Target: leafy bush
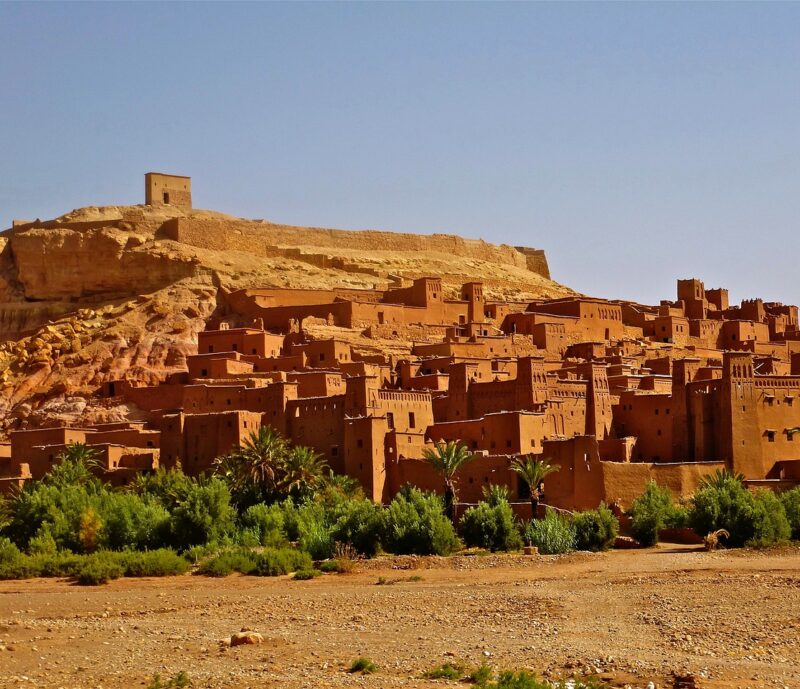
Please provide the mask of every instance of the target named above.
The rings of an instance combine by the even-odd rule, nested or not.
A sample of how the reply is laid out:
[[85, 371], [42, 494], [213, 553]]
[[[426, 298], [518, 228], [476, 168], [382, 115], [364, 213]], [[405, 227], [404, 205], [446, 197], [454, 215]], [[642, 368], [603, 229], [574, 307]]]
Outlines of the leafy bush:
[[576, 539], [575, 527], [569, 517], [560, 514], [554, 510], [548, 509], [544, 518], [531, 520], [526, 524], [524, 534], [525, 541], [537, 547], [541, 554], [561, 554], [574, 551]]
[[764, 546], [787, 539], [791, 534], [791, 528], [784, 509], [784, 503], [773, 494], [767, 491], [752, 493], [745, 487], [741, 477], [725, 473], [721, 473], [702, 486], [693, 498], [689, 517], [693, 527], [701, 536], [724, 528], [730, 535], [728, 542], [731, 546], [738, 547], [744, 545]]
[[359, 657], [352, 662], [347, 672], [353, 673], [372, 674], [379, 668], [369, 659], [365, 657]]
[[73, 554], [67, 551], [60, 551], [50, 554], [37, 554], [29, 557], [29, 564], [36, 572], [35, 576], [46, 577], [75, 577], [81, 565], [87, 556]]
[[99, 552], [86, 556], [80, 563], [75, 574], [76, 582], [82, 585], [97, 585], [106, 583], [111, 580], [121, 577], [124, 573], [124, 569], [119, 557], [115, 557], [114, 554], [106, 551], [99, 551]]
[[189, 568], [189, 564], [185, 558], [181, 557], [171, 550], [167, 549], [161, 549], [152, 551], [138, 552], [126, 552], [121, 554], [126, 577], [158, 577], [178, 575], [186, 573]]
[[358, 553], [369, 557], [373, 556], [379, 551], [381, 546], [383, 525], [381, 515], [382, 509], [369, 500], [360, 499], [341, 502], [334, 510], [335, 521], [331, 530], [331, 535], [335, 542], [351, 545]]
[[244, 574], [249, 574], [255, 571], [257, 567], [256, 557], [250, 551], [240, 549], [225, 551], [203, 562], [198, 569], [198, 573], [206, 576], [215, 577], [223, 577], [228, 576], [235, 571]]
[[171, 530], [175, 544], [182, 548], [217, 540], [233, 532], [235, 511], [230, 504], [230, 493], [225, 483], [218, 478], [211, 478], [199, 483], [193, 483], [184, 497], [177, 505], [171, 515]]
[[298, 541], [298, 547], [309, 554], [314, 559], [326, 559], [333, 556], [335, 549], [335, 542], [332, 531], [332, 527], [326, 523], [325, 519], [318, 520], [311, 519], [301, 522], [300, 533], [300, 537]]
[[322, 574], [319, 570], [313, 569], [302, 569], [295, 572], [292, 578], [295, 580], [308, 580], [316, 578]]
[[774, 492], [767, 490], [759, 490], [752, 496], [753, 502], [753, 532], [746, 544], [755, 547], [763, 547], [789, 540], [792, 530], [782, 502]]
[[148, 502], [135, 494], [106, 490], [98, 495], [98, 513], [102, 520], [102, 547], [119, 551], [126, 548], [139, 549], [157, 548], [166, 544], [169, 539], [169, 514], [163, 506], [154, 501]]
[[492, 679], [494, 674], [491, 668], [487, 664], [483, 663], [471, 673], [468, 678], [469, 682], [478, 686], [479, 687], [485, 687]]
[[424, 673], [424, 677], [427, 679], [444, 679], [453, 681], [461, 679], [464, 675], [464, 665], [447, 662]]
[[161, 679], [159, 674], [155, 674], [146, 689], [184, 689], [190, 686], [191, 682], [187, 673], [182, 670], [164, 683]]
[[632, 518], [631, 527], [633, 535], [640, 544], [647, 547], [655, 545], [658, 541], [659, 530], [683, 520], [681, 510], [673, 502], [672, 495], [669, 489], [659, 486], [653, 481], [649, 481], [644, 493], [633, 501], [630, 512]]
[[299, 571], [313, 569], [313, 563], [308, 553], [291, 548], [284, 548], [280, 549], [266, 549], [256, 557], [255, 564], [252, 573], [259, 576], [277, 576]]
[[575, 531], [575, 544], [577, 550], [586, 550], [594, 552], [608, 550], [614, 545], [619, 529], [619, 522], [606, 505], [602, 502], [597, 509], [576, 513], [573, 518], [573, 524]]
[[241, 518], [242, 527], [253, 530], [260, 545], [270, 547], [282, 547], [288, 544], [284, 532], [284, 512], [279, 505], [268, 505], [261, 503], [247, 507]]
[[442, 500], [434, 494], [427, 494], [415, 488], [411, 488], [397, 495], [382, 514], [385, 549], [395, 554], [448, 555], [460, 546], [452, 524], [444, 514], [444, 508]]
[[791, 529], [791, 538], [795, 540], [800, 540], [800, 486], [780, 495], [780, 499], [784, 508], [785, 513]]
[[474, 547], [481, 547], [492, 551], [505, 550], [516, 550], [522, 547], [522, 541], [513, 516], [509, 502], [494, 495], [495, 505], [488, 502], [481, 502], [476, 506], [469, 508], [464, 514], [460, 523], [460, 531], [466, 545]]
[[5, 537], [0, 537], [0, 565], [6, 564], [15, 561], [20, 558], [22, 554], [18, 547], [7, 538]]

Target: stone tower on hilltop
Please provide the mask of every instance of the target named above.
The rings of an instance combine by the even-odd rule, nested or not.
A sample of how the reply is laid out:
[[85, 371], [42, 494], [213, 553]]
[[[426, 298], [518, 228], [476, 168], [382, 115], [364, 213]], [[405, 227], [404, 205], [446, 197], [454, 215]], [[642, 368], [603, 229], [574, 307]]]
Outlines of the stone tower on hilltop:
[[152, 172], [145, 173], [145, 204], [150, 205], [171, 205], [183, 208], [192, 209], [191, 186], [191, 177]]

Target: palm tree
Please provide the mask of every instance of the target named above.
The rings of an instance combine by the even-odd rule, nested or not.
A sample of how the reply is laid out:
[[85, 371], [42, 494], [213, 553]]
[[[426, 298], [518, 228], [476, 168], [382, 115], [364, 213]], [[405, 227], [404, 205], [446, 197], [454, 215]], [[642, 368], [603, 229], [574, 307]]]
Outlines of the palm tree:
[[264, 501], [276, 491], [280, 469], [289, 452], [288, 442], [269, 426], [261, 426], [258, 430], [252, 431], [242, 444], [229, 454], [215, 459], [215, 473], [223, 477], [228, 483], [235, 502], [241, 507], [244, 503]]
[[296, 497], [312, 494], [323, 484], [327, 465], [322, 456], [310, 448], [301, 446], [292, 448], [284, 458], [279, 468], [280, 474], [277, 487], [283, 492]]
[[49, 484], [61, 487], [69, 485], [84, 485], [89, 486], [98, 482], [92, 472], [100, 467], [99, 458], [100, 454], [98, 450], [83, 443], [70, 443], [57, 457], [58, 463], [53, 466], [43, 480]]
[[444, 482], [445, 508], [447, 516], [452, 520], [454, 516], [454, 505], [456, 498], [455, 474], [464, 464], [475, 457], [464, 444], [454, 441], [436, 443], [434, 449], [427, 448], [423, 450], [423, 456], [425, 460], [436, 472], [440, 474]]
[[698, 490], [709, 488], [717, 490], [722, 490], [731, 485], [744, 484], [745, 476], [739, 472], [735, 474], [725, 469], [717, 469], [714, 473], [706, 476], [699, 481]]
[[540, 487], [546, 477], [551, 474], [560, 470], [561, 466], [556, 464], [552, 465], [545, 460], [538, 460], [529, 455], [522, 458], [515, 458], [511, 464], [511, 469], [517, 473], [527, 484], [530, 490], [530, 498], [532, 510], [532, 518], [536, 518], [539, 502], [541, 496]]

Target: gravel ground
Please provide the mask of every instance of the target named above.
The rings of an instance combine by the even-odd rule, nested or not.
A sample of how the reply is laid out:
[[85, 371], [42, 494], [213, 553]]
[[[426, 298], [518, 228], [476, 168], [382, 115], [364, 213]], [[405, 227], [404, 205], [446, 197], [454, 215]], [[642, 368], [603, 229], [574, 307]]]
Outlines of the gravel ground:
[[[218, 580], [190, 575], [165, 579], [120, 580], [101, 587], [77, 587], [65, 581], [0, 582], [0, 687], [123, 688], [147, 686], [155, 672], [167, 677], [186, 670], [195, 686], [217, 689], [352, 687], [443, 687], [448, 682], [421, 679], [422, 673], [446, 661], [475, 666], [484, 661], [497, 668], [528, 668], [549, 677], [588, 672], [599, 674], [616, 686], [673, 687], [673, 674], [692, 673], [699, 689], [800, 688], [800, 551], [793, 549], [705, 553], [692, 547], [661, 545], [657, 549], [552, 557], [497, 556], [442, 558], [386, 558], [366, 563], [353, 573], [300, 582], [283, 577], [268, 579], [236, 576]], [[219, 642], [242, 629], [252, 629], [265, 637], [262, 644], [229, 647]], [[346, 668], [357, 656], [367, 656], [380, 667], [376, 675], [348, 675]]]

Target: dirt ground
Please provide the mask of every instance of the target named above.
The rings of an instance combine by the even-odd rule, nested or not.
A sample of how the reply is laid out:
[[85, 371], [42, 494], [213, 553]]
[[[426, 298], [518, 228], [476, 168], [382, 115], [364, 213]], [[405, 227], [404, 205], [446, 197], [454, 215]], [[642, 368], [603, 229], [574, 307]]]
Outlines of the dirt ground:
[[[479, 556], [426, 560], [396, 558], [370, 562], [351, 575], [327, 575], [311, 581], [236, 576], [221, 580], [189, 575], [165, 579], [118, 580], [102, 587], [81, 587], [55, 580], [0, 582], [0, 687], [125, 688], [147, 686], [155, 672], [167, 677], [186, 670], [195, 686], [218, 689], [352, 687], [442, 687], [448, 682], [420, 679], [423, 672], [450, 660], [475, 666], [485, 661], [497, 668], [528, 668], [551, 678], [590, 670], [616, 685], [673, 687], [672, 673], [692, 672], [699, 688], [800, 688], [800, 550], [704, 553], [693, 547], [662, 545], [655, 549], [557, 557]], [[226, 648], [218, 642], [245, 627], [263, 634], [264, 644]], [[346, 668], [357, 656], [368, 656], [380, 669], [371, 676], [349, 675]]]

